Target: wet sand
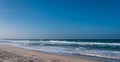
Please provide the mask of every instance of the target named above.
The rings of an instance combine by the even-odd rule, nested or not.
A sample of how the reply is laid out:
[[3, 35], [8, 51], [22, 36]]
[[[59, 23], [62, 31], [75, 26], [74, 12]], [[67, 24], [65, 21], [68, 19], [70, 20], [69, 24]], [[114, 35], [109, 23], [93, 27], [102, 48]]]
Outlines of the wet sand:
[[82, 58], [68, 56], [64, 56], [60, 55], [50, 54], [38, 51], [27, 49], [16, 47], [5, 45], [0, 45], [0, 62], [102, 62], [100, 61], [93, 60]]

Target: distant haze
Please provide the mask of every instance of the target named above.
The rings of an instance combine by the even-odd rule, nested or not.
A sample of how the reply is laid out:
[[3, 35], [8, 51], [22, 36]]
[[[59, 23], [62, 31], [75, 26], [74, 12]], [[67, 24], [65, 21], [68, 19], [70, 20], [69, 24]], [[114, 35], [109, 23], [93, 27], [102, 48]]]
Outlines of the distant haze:
[[0, 38], [21, 38], [40, 39], [45, 39], [49, 38], [56, 39], [75, 39], [96, 38], [110, 38], [120, 39], [120, 0], [0, 0]]

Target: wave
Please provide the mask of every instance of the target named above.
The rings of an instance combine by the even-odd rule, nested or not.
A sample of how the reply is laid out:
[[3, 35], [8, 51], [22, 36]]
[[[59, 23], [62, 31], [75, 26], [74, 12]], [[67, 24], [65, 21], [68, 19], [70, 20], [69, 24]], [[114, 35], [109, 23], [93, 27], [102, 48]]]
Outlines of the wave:
[[84, 42], [80, 41], [82, 42], [69, 41], [57, 41], [49, 40], [51, 41], [47, 41], [53, 43], [57, 43], [70, 44], [74, 44], [87, 45], [111, 45], [116, 46], [120, 46], [120, 43], [106, 43], [94, 42]]
[[120, 43], [111, 43], [97, 42], [88, 42], [78, 41], [80, 42], [72, 41], [62, 41], [56, 40], [42, 41], [43, 40], [38, 41], [26, 40], [0, 40], [0, 42], [9, 42], [22, 43], [29, 43], [33, 44], [31, 43], [36, 44], [34, 43], [40, 44], [38, 43], [47, 44], [67, 44], [65, 45], [70, 44], [83, 45], [98, 45], [105, 46], [103, 45], [110, 46], [120, 46]]
[[95, 42], [88, 42], [78, 41], [80, 42], [76, 41], [78, 42], [74, 41], [67, 41], [53, 40], [46, 40], [48, 41], [41, 40], [37, 41], [39, 40], [33, 41], [35, 40], [0, 40], [0, 42], [3, 41], [1, 42], [14, 43], [15, 45], [15, 42], [18, 46], [20, 44], [26, 46], [30, 46], [34, 47], [37, 46], [35, 47], [40, 46], [38, 47], [42, 46], [40, 47], [47, 46], [51, 46], [56, 47], [57, 46], [61, 47], [65, 47], [69, 48], [67, 47], [76, 48], [83, 47], [88, 49], [97, 50], [105, 50], [114, 51], [112, 50], [116, 51], [120, 51], [120, 43], [109, 43]]
[[[91, 54], [90, 51], [86, 51], [88, 52], [76, 52], [78, 53], [74, 52], [66, 52], [69, 53], [75, 54], [86, 55], [99, 57], [109, 58], [116, 59], [120, 59], [120, 52], [118, 51], [102, 51], [104, 52], [98, 51], [93, 51]], [[108, 54], [103, 54], [105, 53], [110, 53]], [[93, 54], [93, 52], [94, 52], [94, 53]], [[110, 54], [111, 54], [111, 55], [110, 56]]]

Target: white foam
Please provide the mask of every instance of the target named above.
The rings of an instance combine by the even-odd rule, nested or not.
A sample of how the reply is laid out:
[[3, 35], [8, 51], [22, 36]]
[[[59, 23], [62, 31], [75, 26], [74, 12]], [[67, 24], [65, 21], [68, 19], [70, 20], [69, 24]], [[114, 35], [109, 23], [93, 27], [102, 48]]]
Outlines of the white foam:
[[73, 44], [86, 45], [109, 45], [112, 46], [110, 45], [116, 46], [120, 46], [120, 43], [108, 43], [96, 42], [81, 42], [69, 41], [57, 41], [52, 40], [48, 41], [49, 43], [56, 44], [61, 44], [59, 43], [64, 44]]
[[61, 41], [57, 40], [43, 41], [38, 41], [24, 40], [0, 40], [1, 41], [7, 42], [5, 41], [9, 42], [13, 42], [18, 43], [16, 42], [21, 43], [38, 43], [51, 44], [71, 44], [84, 45], [98, 45], [105, 46], [103, 45], [114, 46], [120, 46], [120, 43], [109, 43], [95, 42], [82, 42], [68, 41]]

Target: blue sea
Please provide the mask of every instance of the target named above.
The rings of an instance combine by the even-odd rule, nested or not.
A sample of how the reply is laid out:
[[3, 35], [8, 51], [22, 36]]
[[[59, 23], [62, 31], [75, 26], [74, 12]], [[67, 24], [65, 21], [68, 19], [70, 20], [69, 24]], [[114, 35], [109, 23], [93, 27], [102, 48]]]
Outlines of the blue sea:
[[[108, 59], [112, 59], [114, 60], [112, 61], [115, 62], [120, 61], [120, 39], [1, 39], [0, 42], [0, 44], [10, 45], [24, 48], [36, 50], [49, 53], [57, 54], [61, 54], [77, 56], [83, 56], [81, 55], [86, 56], [93, 57], [104, 58], [110, 60]], [[117, 61], [113, 61], [115, 60], [117, 60]]]

